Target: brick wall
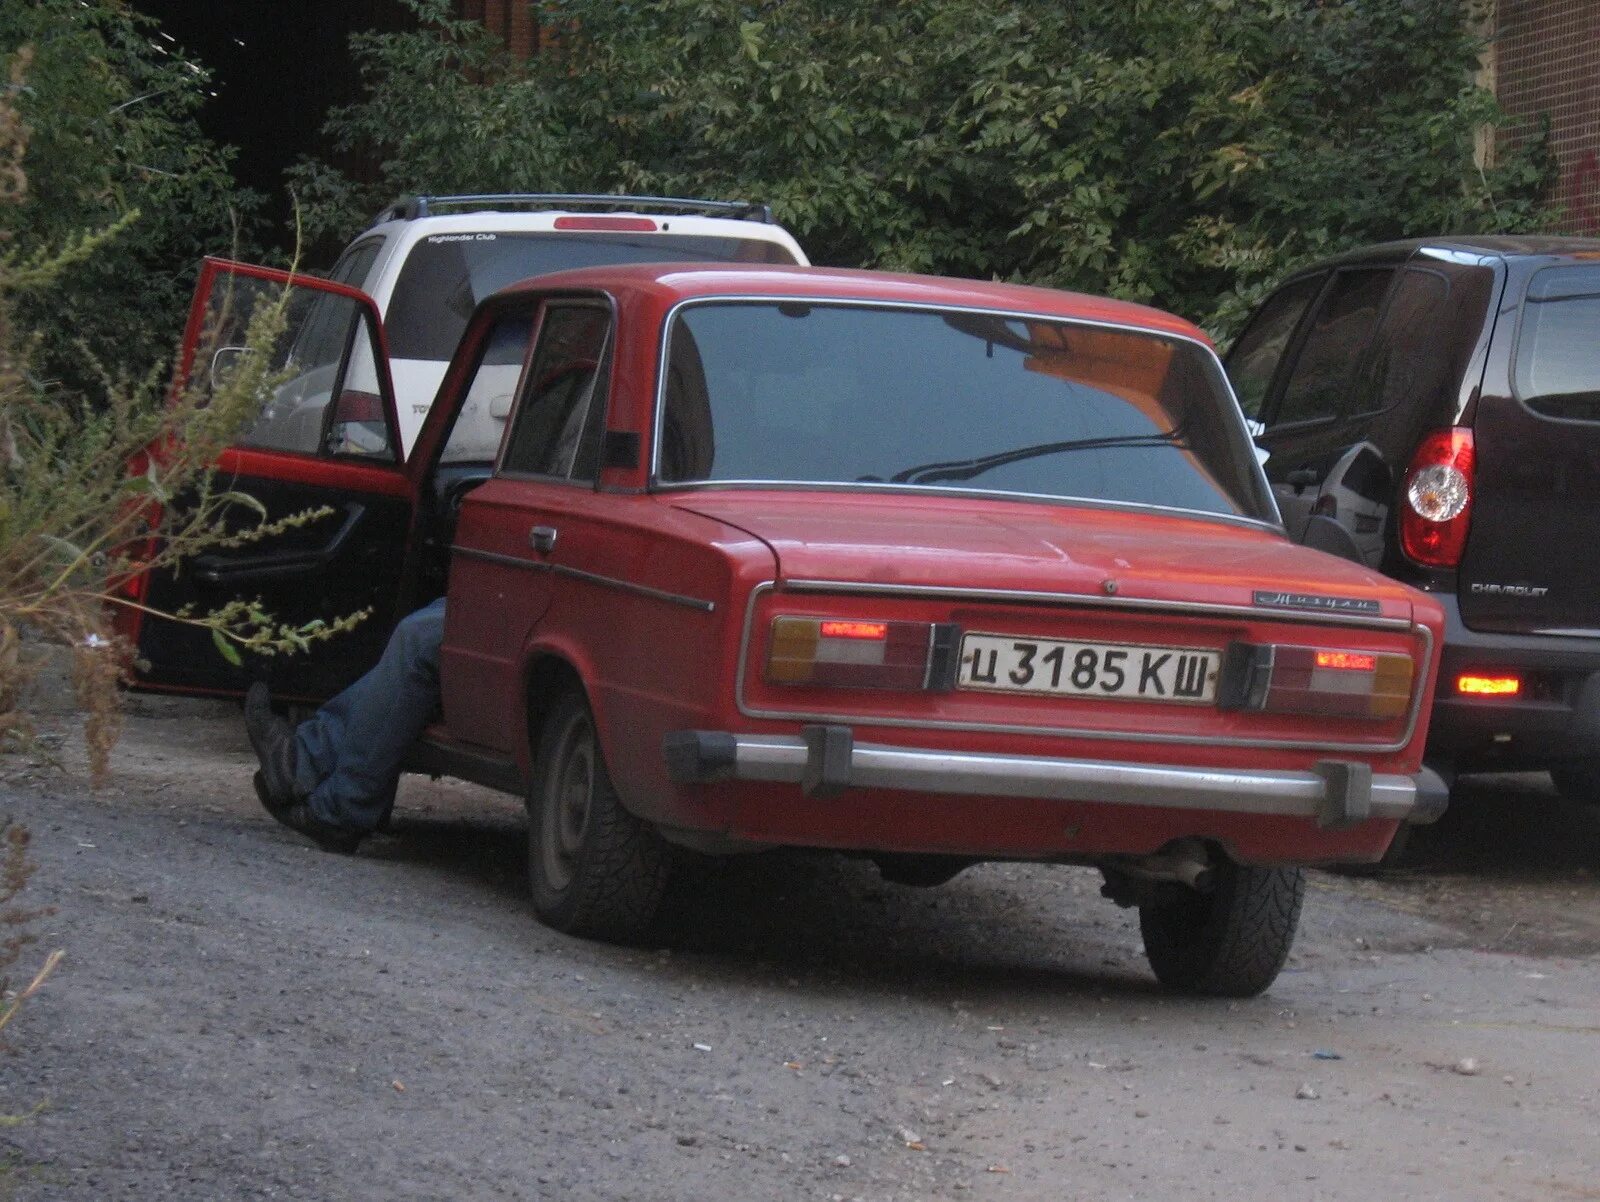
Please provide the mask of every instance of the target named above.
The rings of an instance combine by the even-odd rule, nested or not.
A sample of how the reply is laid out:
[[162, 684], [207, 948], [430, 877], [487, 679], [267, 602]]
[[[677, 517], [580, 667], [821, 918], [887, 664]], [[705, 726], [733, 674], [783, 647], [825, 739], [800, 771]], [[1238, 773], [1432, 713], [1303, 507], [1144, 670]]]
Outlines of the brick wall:
[[1600, 0], [1499, 0], [1496, 9], [1493, 69], [1496, 95], [1513, 120], [1503, 137], [1514, 140], [1536, 129], [1540, 115], [1547, 115], [1561, 172], [1556, 195], [1566, 208], [1565, 232], [1600, 235]]
[[499, 36], [516, 55], [526, 58], [537, 51], [540, 44], [540, 30], [536, 15], [539, 0], [456, 0], [457, 9], [463, 18], [481, 22], [492, 32]]

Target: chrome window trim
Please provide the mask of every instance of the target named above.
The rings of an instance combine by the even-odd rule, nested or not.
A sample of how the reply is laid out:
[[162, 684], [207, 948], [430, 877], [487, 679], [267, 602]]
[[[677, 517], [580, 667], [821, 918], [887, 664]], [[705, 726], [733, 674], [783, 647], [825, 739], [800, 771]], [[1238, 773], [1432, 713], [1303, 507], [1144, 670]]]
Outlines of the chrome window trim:
[[517, 556], [487, 551], [453, 544], [451, 551], [454, 555], [534, 572], [546, 572], [697, 610], [706, 613], [714, 612], [718, 606], [712, 601], [670, 592], [634, 582], [587, 571], [560, 564], [525, 559]]
[[1399, 751], [1408, 746], [1418, 727], [1434, 640], [1430, 627], [1400, 618], [1367, 618], [1205, 603], [1152, 601], [1148, 599], [969, 588], [888, 585], [869, 582], [834, 582], [802, 579], [783, 582], [782, 592], [893, 596], [1093, 608], [1129, 609], [1147, 612], [1293, 622], [1318, 625], [1337, 625], [1412, 632], [1421, 639], [1423, 671], [1418, 673], [1405, 728], [1397, 741], [1385, 743], [1156, 734], [1147, 732], [1036, 726], [792, 710], [767, 710], [749, 704], [745, 689], [756, 607], [763, 594], [780, 589], [776, 581], [763, 582], [752, 589], [746, 607], [736, 669], [735, 700], [739, 713], [748, 718], [914, 729], [934, 729], [1171, 745], [1202, 745], [1382, 754]]
[[[649, 491], [667, 491], [724, 485], [884, 491], [884, 484], [859, 485], [846, 482], [762, 481], [703, 481], [663, 483], [659, 481], [659, 457], [665, 400], [667, 359], [672, 325], [683, 308], [710, 304], [800, 304], [929, 312], [959, 312], [1024, 320], [1033, 319], [1166, 339], [1196, 347], [1209, 359], [1227, 399], [1233, 400], [1233, 414], [1248, 447], [1255, 445], [1215, 347], [1192, 335], [1126, 323], [1013, 309], [946, 303], [789, 294], [727, 294], [688, 297], [675, 302], [664, 315], [658, 347], [648, 482]], [[1021, 493], [998, 490], [957, 489], [947, 490], [914, 485], [888, 485], [888, 491], [910, 491], [919, 495], [946, 495], [981, 496], [996, 499], [1047, 500], [1062, 504], [1114, 508], [1130, 511], [1193, 515], [1196, 519], [1233, 523], [1285, 532], [1272, 488], [1256, 455], [1250, 454], [1250, 464], [1262, 498], [1277, 519], [1129, 502], [1108, 502], [1103, 499]]]

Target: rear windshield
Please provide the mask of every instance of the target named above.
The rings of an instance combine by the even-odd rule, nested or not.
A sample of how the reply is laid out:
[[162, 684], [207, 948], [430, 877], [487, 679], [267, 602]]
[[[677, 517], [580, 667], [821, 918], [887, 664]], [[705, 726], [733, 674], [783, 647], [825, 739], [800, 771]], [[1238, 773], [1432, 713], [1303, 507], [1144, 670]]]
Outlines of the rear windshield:
[[875, 308], [836, 303], [714, 302], [683, 307], [671, 327], [656, 474], [662, 483], [725, 481], [924, 486], [1152, 505], [1267, 520], [1277, 517], [1256, 471], [1245, 431], [1213, 355], [1188, 341], [1091, 325], [954, 310]]
[[650, 234], [553, 232], [547, 233], [473, 232], [430, 235], [412, 247], [397, 280], [385, 321], [392, 358], [449, 361], [476, 303], [505, 286], [538, 274], [592, 266], [638, 263], [703, 261], [791, 264], [795, 261], [784, 245], [748, 238]]
[[1600, 421], [1600, 318], [1600, 265], [1547, 268], [1537, 273], [1530, 284], [1517, 343], [1513, 375], [1516, 396], [1536, 412], [1549, 417], [1590, 422]]

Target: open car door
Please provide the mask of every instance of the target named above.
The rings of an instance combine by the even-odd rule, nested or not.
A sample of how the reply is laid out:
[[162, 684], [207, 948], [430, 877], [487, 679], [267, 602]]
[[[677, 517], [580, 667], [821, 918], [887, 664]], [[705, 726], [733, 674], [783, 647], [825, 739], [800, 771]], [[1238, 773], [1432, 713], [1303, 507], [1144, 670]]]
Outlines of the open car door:
[[[332, 513], [259, 543], [209, 550], [167, 571], [149, 573], [137, 582], [144, 610], [129, 608], [119, 617], [119, 629], [136, 643], [140, 661], [133, 687], [147, 690], [215, 694], [242, 693], [255, 678], [269, 680], [276, 697], [316, 702], [338, 691], [377, 661], [393, 626], [414, 502], [404, 467], [380, 317], [370, 297], [345, 285], [260, 267], [207, 258], [202, 268], [185, 335], [178, 379], [202, 372], [219, 382], [248, 354], [244, 331], [259, 300], [286, 298], [288, 322], [271, 354], [272, 385], [261, 397], [260, 412], [219, 460], [217, 486], [250, 495], [264, 506], [269, 520], [324, 506]], [[356, 628], [297, 655], [251, 656], [236, 666], [218, 651], [209, 631], [158, 617], [187, 607], [202, 615], [236, 598], [257, 599], [276, 620], [296, 624], [371, 610]], [[260, 519], [243, 506], [234, 506], [229, 521], [248, 526]]]

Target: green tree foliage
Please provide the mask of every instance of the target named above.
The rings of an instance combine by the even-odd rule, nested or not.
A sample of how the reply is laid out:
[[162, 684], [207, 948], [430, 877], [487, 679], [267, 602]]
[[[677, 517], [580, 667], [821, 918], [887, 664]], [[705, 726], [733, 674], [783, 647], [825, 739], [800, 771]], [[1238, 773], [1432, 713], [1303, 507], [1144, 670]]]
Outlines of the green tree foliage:
[[94, 359], [119, 375], [140, 376], [169, 354], [185, 315], [196, 263], [203, 254], [226, 248], [235, 240], [235, 221], [255, 208], [256, 198], [236, 188], [229, 173], [230, 156], [201, 136], [195, 115], [208, 96], [208, 75], [150, 21], [113, 0], [10, 0], [0, 5], [0, 62], [28, 48], [27, 76], [12, 84], [10, 100], [29, 133], [23, 168], [31, 185], [21, 203], [0, 210], [13, 251], [23, 254], [67, 247], [85, 231], [112, 228], [134, 214], [114, 239], [64, 268], [48, 288], [19, 301], [18, 321], [42, 335], [34, 366], [47, 376], [91, 392], [99, 387], [99, 367], [88, 362], [80, 344], [92, 347]]
[[883, 0], [875, 4], [812, 0], [757, 5], [726, 0], [559, 0], [539, 6], [555, 42], [527, 64], [515, 61], [479, 26], [449, 19], [442, 0], [407, 0], [425, 20], [421, 31], [357, 38], [367, 95], [328, 125], [341, 149], [381, 163], [381, 179], [364, 188], [323, 162], [299, 166], [302, 194], [319, 229], [347, 231], [401, 191], [610, 190], [768, 199], [817, 261], [1010, 279], [1147, 300], [1224, 329], [1269, 280], [1297, 261], [1356, 243], [1422, 233], [1527, 229], [1540, 224], [1545, 165], [1537, 156], [1514, 156], [1485, 174], [1473, 164], [1474, 135], [1498, 116], [1492, 97], [1471, 83], [1481, 45], [1467, 0], [1138, 0], [1113, 4], [1064, 4], [1056, 0]]
[[[133, 385], [107, 379], [92, 399], [44, 378], [36, 357], [46, 340], [15, 318], [24, 305], [56, 290], [65, 272], [100, 261], [132, 223], [131, 215], [102, 230], [72, 235], [63, 249], [25, 246], [11, 234], [10, 212], [30, 203], [29, 131], [12, 99], [24, 90], [32, 48], [23, 46], [0, 70], [13, 86], [0, 94], [0, 753], [31, 742], [29, 682], [39, 666], [38, 649], [51, 642], [69, 651], [75, 697], [82, 712], [92, 778], [103, 779], [121, 725], [120, 691], [135, 654], [113, 615], [132, 611], [209, 630], [219, 654], [237, 665], [241, 650], [266, 655], [297, 653], [352, 627], [365, 613], [295, 625], [278, 622], [256, 602], [240, 598], [206, 614], [151, 610], [129, 584], [142, 573], [170, 570], [202, 550], [248, 545], [333, 515], [328, 506], [269, 520], [265, 508], [212, 470], [221, 452], [256, 415], [286, 373], [274, 369], [287, 328], [288, 295], [268, 292], [250, 309], [242, 350], [231, 373], [192, 371], [169, 392], [154, 369]], [[232, 325], [238, 298], [226, 293], [209, 329], [202, 329], [197, 361], [205, 364], [220, 332]], [[0, 862], [0, 928], [4, 928], [7, 873]], [[0, 941], [0, 969], [8, 946]]]

